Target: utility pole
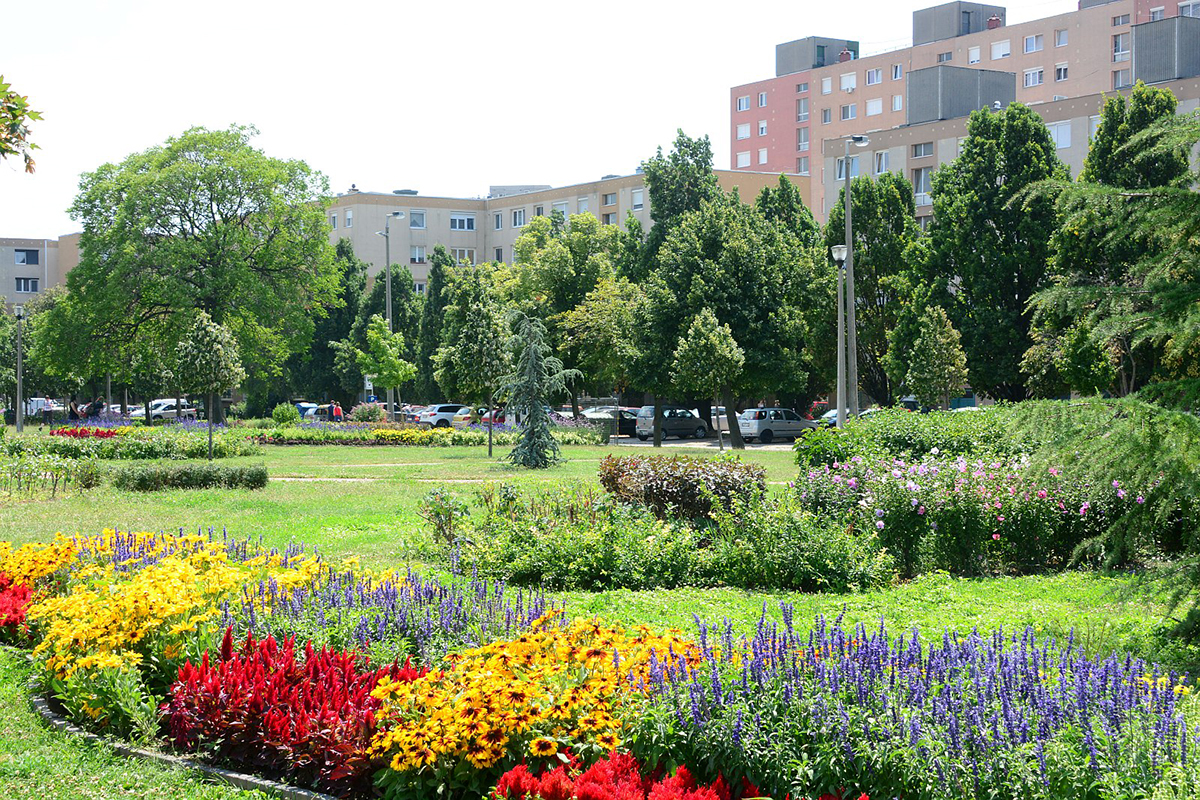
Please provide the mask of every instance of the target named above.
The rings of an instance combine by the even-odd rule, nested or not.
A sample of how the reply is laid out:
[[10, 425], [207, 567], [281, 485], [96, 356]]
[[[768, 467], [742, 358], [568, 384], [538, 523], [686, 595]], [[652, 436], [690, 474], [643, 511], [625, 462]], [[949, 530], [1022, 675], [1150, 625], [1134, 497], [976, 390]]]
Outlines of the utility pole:
[[15, 416], [16, 430], [18, 434], [23, 433], [25, 411], [24, 407], [23, 386], [23, 329], [24, 307], [20, 305], [14, 307], [17, 327], [16, 391], [16, 412]]
[[[385, 217], [385, 227], [383, 231], [376, 234], [385, 238], [385, 315], [388, 333], [393, 333], [392, 310], [392, 264], [390, 256], [390, 220], [394, 218], [401, 219], [405, 216], [403, 211], [389, 212]], [[387, 411], [387, 417], [388, 421], [394, 421], [394, 387], [388, 386], [386, 395]]]

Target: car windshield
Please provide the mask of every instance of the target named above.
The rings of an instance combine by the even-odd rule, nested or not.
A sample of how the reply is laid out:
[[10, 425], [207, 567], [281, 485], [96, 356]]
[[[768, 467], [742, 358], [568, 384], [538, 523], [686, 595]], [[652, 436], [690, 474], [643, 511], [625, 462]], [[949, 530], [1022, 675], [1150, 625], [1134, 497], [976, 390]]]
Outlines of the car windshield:
[[741, 413], [740, 418], [747, 420], [753, 420], [764, 419], [766, 416], [766, 412], [762, 409], [747, 409]]

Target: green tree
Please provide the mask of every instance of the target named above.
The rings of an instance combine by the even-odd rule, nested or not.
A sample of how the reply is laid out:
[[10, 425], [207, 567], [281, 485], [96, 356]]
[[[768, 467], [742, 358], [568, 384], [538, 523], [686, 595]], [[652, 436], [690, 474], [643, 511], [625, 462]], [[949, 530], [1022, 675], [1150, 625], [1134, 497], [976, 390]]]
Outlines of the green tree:
[[[335, 353], [335, 367], [345, 389], [356, 393], [362, 390], [364, 384], [356, 353], [367, 348], [367, 331], [373, 317], [386, 315], [386, 272], [379, 272], [370, 289], [361, 299], [356, 316], [345, 339], [333, 346]], [[405, 335], [401, 358], [415, 364], [417, 357], [417, 337], [420, 323], [422, 304], [421, 298], [416, 294], [414, 281], [407, 265], [394, 264], [392, 271], [392, 330]], [[395, 387], [401, 397], [415, 392], [416, 380], [410, 379], [403, 385]]]
[[30, 153], [33, 150], [38, 149], [38, 145], [29, 140], [28, 122], [42, 120], [41, 113], [29, 107], [28, 97], [17, 94], [0, 74], [0, 160], [13, 156], [19, 156], [23, 159], [25, 172], [32, 174], [35, 170], [35, 162]]
[[505, 313], [490, 279], [489, 270], [478, 266], [460, 268], [447, 288], [449, 301], [445, 309], [442, 345], [434, 355], [435, 376], [445, 395], [473, 402], [485, 402], [488, 409], [488, 457], [493, 455], [492, 419], [495, 406], [495, 394], [503, 379], [511, 373], [513, 367], [509, 341], [511, 334], [505, 319]]
[[622, 277], [618, 278], [607, 277], [600, 280], [578, 305], [563, 315], [563, 328], [567, 336], [574, 344], [582, 370], [598, 385], [624, 391], [630, 384], [632, 370], [638, 354], [634, 338], [638, 304], [643, 296], [638, 287]]
[[932, 185], [934, 217], [929, 233], [925, 272], [940, 299], [953, 298], [948, 313], [962, 335], [973, 387], [997, 399], [1017, 400], [1027, 396], [1019, 361], [1031, 344], [1029, 298], [1045, 285], [1049, 240], [1057, 224], [1053, 199], [1042, 195], [1014, 202], [1029, 186], [1051, 179], [1066, 180], [1067, 174], [1042, 119], [1027, 107], [1015, 102], [1002, 112], [977, 111], [972, 114], [960, 157], [934, 172]]
[[[888, 371], [888, 332], [895, 328], [903, 308], [901, 298], [911, 285], [914, 277], [908, 259], [909, 250], [920, 235], [916, 222], [913, 187], [901, 174], [888, 172], [875, 179], [865, 176], [852, 179], [852, 216], [853, 224], [859, 378], [862, 389], [881, 405], [890, 407], [894, 401], [895, 387]], [[832, 206], [824, 232], [824, 248], [826, 253], [835, 245], [845, 244], [845, 191], [843, 187], [837, 203]]]
[[[348, 338], [359, 315], [366, 283], [367, 264], [355, 256], [350, 240], [343, 237], [335, 247], [335, 263], [341, 267], [339, 286], [339, 304], [326, 308], [326, 316], [315, 321], [312, 344], [307, 352], [293, 356], [289, 361], [289, 373], [293, 388], [303, 395], [316, 399], [337, 399], [349, 402], [363, 386], [356, 364], [350, 374], [346, 374], [344, 363], [338, 360], [339, 351], [336, 343]], [[339, 371], [339, 362], [344, 366]]]
[[1169, 88], [1148, 87], [1139, 79], [1127, 97], [1117, 94], [1107, 97], [1101, 112], [1099, 125], [1091, 141], [1080, 177], [1081, 182], [1133, 189], [1140, 189], [1173, 185], [1188, 173], [1187, 152], [1176, 149], [1168, 149], [1145, 154], [1145, 141], [1139, 142], [1135, 148], [1130, 148], [1131, 141], [1158, 123], [1174, 118], [1179, 103]]
[[543, 323], [534, 317], [523, 315], [516, 322], [512, 348], [520, 353], [514, 372], [507, 376], [504, 385], [510, 413], [525, 414], [524, 431], [521, 438], [507, 458], [516, 465], [531, 468], [546, 468], [561, 461], [559, 447], [552, 435], [547, 403], [557, 393], [565, 392], [567, 382], [573, 377], [572, 370], [564, 369], [561, 361], [552, 355], [550, 346], [546, 342], [546, 332]]
[[219, 395], [241, 383], [246, 376], [238, 356], [236, 343], [232, 334], [226, 327], [217, 324], [204, 310], [196, 313], [192, 324], [177, 345], [176, 356], [181, 389], [188, 393], [205, 396], [208, 433], [208, 459], [213, 459], [213, 426], [221, 415], [219, 409]]
[[897, 291], [897, 311], [894, 326], [887, 331], [887, 351], [885, 367], [893, 397], [910, 394], [912, 390], [907, 383], [908, 367], [911, 360], [913, 347], [920, 333], [920, 321], [929, 307], [936, 304], [932, 287], [923, 282], [906, 284]]
[[327, 189], [325, 178], [302, 162], [272, 159], [250, 145], [253, 128], [234, 126], [225, 130], [191, 129], [165, 143], [85, 174], [70, 213], [83, 223], [79, 264], [69, 273], [62, 317], [70, 334], [83, 334], [90, 346], [80, 347], [78, 338], [53, 351], [59, 369], [82, 374], [117, 372], [142, 336], [184, 331], [198, 310], [233, 333], [248, 373], [262, 381], [279, 376], [288, 356], [311, 346], [315, 317], [339, 303], [339, 271], [329, 242], [322, 201]]
[[421, 310], [416, 355], [417, 378], [416, 389], [418, 396], [425, 401], [433, 401], [439, 397], [439, 390], [434, 372], [433, 355], [441, 344], [441, 337], [446, 301], [445, 288], [449, 273], [455, 266], [453, 259], [444, 246], [438, 243], [430, 256], [426, 292]]
[[[729, 396], [740, 377], [745, 361], [744, 352], [735, 339], [728, 324], [720, 324], [711, 309], [705, 307], [695, 316], [684, 335], [679, 338], [672, 363], [672, 377], [675, 383], [682, 391], [693, 393], [697, 396]], [[723, 442], [718, 429], [718, 442]]]
[[820, 228], [811, 212], [804, 204], [803, 199], [798, 187], [784, 175], [780, 175], [777, 187], [764, 186], [754, 204], [766, 219], [777, 222], [808, 245], [815, 243], [820, 233]]
[[645, 240], [638, 258], [630, 260], [627, 266], [627, 276], [638, 283], [655, 268], [658, 252], [678, 221], [688, 212], [698, 210], [703, 202], [722, 194], [713, 170], [713, 155], [709, 137], [690, 138], [680, 129], [669, 153], [665, 154], [660, 146], [655, 155], [641, 165], [650, 202], [650, 215], [654, 224]]
[[962, 390], [967, 380], [967, 361], [962, 348], [960, 335], [940, 306], [930, 306], [920, 320], [920, 331], [914, 344], [906, 382], [921, 403], [928, 406], [939, 404], [943, 408], [948, 408], [951, 397]]
[[384, 389], [400, 386], [414, 377], [416, 370], [414, 365], [404, 359], [405, 344], [403, 334], [398, 331], [389, 331], [384, 316], [376, 314], [370, 318], [365, 334], [366, 344], [365, 349], [354, 351], [361, 373], [370, 377], [377, 386]]

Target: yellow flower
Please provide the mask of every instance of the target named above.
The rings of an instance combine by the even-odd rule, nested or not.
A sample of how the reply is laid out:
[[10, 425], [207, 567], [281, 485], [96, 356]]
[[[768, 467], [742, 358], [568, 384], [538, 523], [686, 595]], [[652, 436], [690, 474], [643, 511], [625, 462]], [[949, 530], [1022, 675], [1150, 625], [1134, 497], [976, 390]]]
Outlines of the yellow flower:
[[530, 754], [540, 757], [547, 757], [555, 755], [558, 750], [557, 743], [553, 740], [542, 736], [531, 741], [529, 747]]

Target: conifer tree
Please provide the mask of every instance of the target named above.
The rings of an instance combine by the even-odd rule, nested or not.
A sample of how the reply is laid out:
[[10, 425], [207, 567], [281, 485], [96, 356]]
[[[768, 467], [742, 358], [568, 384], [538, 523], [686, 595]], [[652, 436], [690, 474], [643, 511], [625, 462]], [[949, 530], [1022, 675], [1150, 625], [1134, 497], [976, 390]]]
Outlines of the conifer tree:
[[967, 380], [966, 357], [961, 346], [961, 338], [940, 306], [929, 306], [920, 320], [919, 333], [913, 347], [906, 383], [921, 403], [928, 406], [939, 404], [945, 409], [949, 406], [950, 397], [963, 388]]
[[547, 408], [548, 401], [554, 394], [564, 392], [568, 381], [579, 374], [574, 370], [564, 370], [561, 360], [551, 355], [551, 349], [545, 340], [547, 331], [541, 321], [523, 314], [517, 321], [513, 344], [520, 353], [515, 372], [506, 378], [504, 389], [508, 396], [508, 408], [510, 412], [524, 414], [524, 431], [521, 438], [508, 457], [513, 464], [529, 468], [543, 469], [561, 461], [559, 448], [551, 433], [551, 424]]
[[442, 244], [437, 244], [431, 255], [424, 303], [422, 307], [416, 352], [416, 386], [418, 395], [425, 401], [434, 401], [440, 394], [434, 371], [433, 356], [442, 342], [442, 330], [447, 299], [445, 287], [454, 264], [453, 258]]

